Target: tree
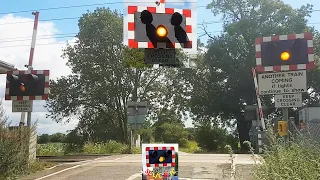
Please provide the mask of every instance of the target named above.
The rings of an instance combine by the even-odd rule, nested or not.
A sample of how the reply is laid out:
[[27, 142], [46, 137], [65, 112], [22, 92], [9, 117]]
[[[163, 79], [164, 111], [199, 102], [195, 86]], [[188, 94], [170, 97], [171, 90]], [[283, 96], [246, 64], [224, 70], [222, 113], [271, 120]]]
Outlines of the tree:
[[63, 118], [67, 118], [67, 123], [73, 115], [80, 119], [78, 126], [85, 139], [89, 139], [95, 141], [110, 139], [118, 140], [123, 142], [127, 142], [127, 126], [125, 114], [125, 105], [129, 97], [132, 90], [132, 84], [136, 74], [130, 69], [123, 68], [122, 58], [124, 47], [122, 44], [122, 29], [122, 15], [118, 12], [103, 8], [99, 8], [93, 12], [89, 12], [83, 15], [79, 21], [79, 27], [80, 31], [77, 36], [78, 40], [74, 46], [68, 46], [64, 51], [63, 57], [69, 60], [67, 64], [72, 70], [73, 75], [61, 78], [51, 82], [51, 91], [47, 107], [49, 111], [49, 116], [58, 122], [62, 122]]
[[61, 133], [56, 133], [51, 135], [50, 136], [50, 142], [64, 142], [65, 138], [65, 134]]
[[45, 144], [50, 142], [50, 136], [47, 134], [43, 134], [39, 136], [38, 141], [39, 144]]
[[[50, 82], [50, 91], [49, 100], [45, 103], [48, 110], [48, 116], [57, 122], [67, 121], [68, 122], [73, 118], [79, 119], [79, 123], [75, 130], [81, 134], [83, 140], [98, 141], [105, 141], [110, 139], [123, 142], [129, 142], [126, 105], [128, 101], [147, 101], [151, 106], [151, 111], [161, 108], [157, 106], [158, 102], [163, 100], [161, 98], [166, 86], [162, 78], [166, 69], [146, 69], [142, 63], [143, 59], [143, 50], [129, 49], [122, 44], [122, 30], [123, 16], [117, 11], [113, 11], [103, 8], [98, 8], [93, 12], [88, 12], [81, 17], [79, 21], [79, 27], [80, 31], [77, 36], [78, 39], [74, 46], [69, 45], [64, 51], [63, 57], [68, 60], [67, 64], [72, 70], [73, 74], [66, 77], [59, 78]], [[186, 60], [184, 54], [180, 52], [177, 56], [180, 61]], [[134, 69], [127, 66], [137, 65], [139, 68]], [[172, 98], [172, 91], [169, 97]]]
[[157, 129], [158, 133], [156, 136], [156, 140], [166, 143], [178, 143], [180, 147], [186, 147], [188, 142], [187, 136], [188, 138], [188, 130], [187, 132], [184, 128], [184, 125], [172, 123], [164, 123], [159, 127]]
[[226, 145], [234, 145], [234, 141], [231, 141], [234, 139], [225, 129], [217, 127], [218, 126], [208, 124], [207, 125], [203, 125], [196, 128], [196, 139], [200, 147], [208, 151], [215, 151], [215, 152], [223, 150], [221, 151], [223, 151]]
[[[300, 33], [309, 30], [314, 30], [306, 25], [307, 20], [305, 18], [310, 15], [312, 8], [309, 4], [298, 9], [294, 9], [290, 6], [285, 4], [281, 1], [275, 0], [237, 0], [233, 1], [227, 0], [214, 0], [206, 7], [212, 10], [215, 15], [222, 14], [224, 22], [223, 27], [225, 32], [217, 36], [211, 36], [207, 46], [208, 50], [205, 57], [206, 69], [208, 70], [204, 77], [206, 81], [202, 84], [197, 84], [198, 89], [204, 89], [201, 102], [197, 97], [190, 101], [198, 105], [195, 113], [203, 116], [214, 117], [219, 116], [221, 120], [230, 122], [232, 118], [237, 120], [237, 126], [241, 142], [249, 139], [248, 131], [249, 133], [250, 123], [245, 122], [243, 111], [245, 104], [252, 104], [256, 103], [255, 90], [253, 82], [251, 68], [255, 66], [255, 49], [254, 45], [256, 37], [267, 36], [275, 34], [279, 35], [293, 33]], [[265, 97], [263, 100], [264, 105], [271, 105], [270, 97]], [[212, 120], [212, 118], [207, 118], [207, 120]]]

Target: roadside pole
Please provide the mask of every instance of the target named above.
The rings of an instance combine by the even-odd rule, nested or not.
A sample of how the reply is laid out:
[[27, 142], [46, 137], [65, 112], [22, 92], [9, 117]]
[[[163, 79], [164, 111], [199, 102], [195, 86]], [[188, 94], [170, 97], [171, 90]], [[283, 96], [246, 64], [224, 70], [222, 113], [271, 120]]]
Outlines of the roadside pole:
[[286, 108], [282, 108], [282, 110], [283, 120], [287, 122], [287, 126], [286, 131], [287, 137], [286, 135], [285, 141], [287, 141], [291, 138], [289, 138], [290, 134], [289, 136], [289, 130], [288, 125], [290, 124], [289, 121], [289, 117], [288, 113], [289, 109], [288, 107], [284, 107]]
[[[135, 104], [134, 111], [134, 128], [132, 128], [132, 124], [131, 127], [131, 132], [132, 130], [133, 129], [133, 133], [131, 133], [131, 135], [133, 134], [132, 138], [131, 136], [130, 149], [130, 153], [132, 153], [132, 146], [136, 143], [134, 143], [136, 138], [137, 128], [137, 123], [138, 109], [137, 104]], [[134, 68], [135, 78], [134, 83], [134, 87], [132, 100], [133, 102], [137, 102], [138, 98], [138, 72], [137, 68]]]

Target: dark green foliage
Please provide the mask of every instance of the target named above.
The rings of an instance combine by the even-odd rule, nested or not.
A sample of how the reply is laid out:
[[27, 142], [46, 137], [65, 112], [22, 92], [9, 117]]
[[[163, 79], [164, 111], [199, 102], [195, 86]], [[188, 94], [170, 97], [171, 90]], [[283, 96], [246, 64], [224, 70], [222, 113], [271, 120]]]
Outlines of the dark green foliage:
[[65, 140], [65, 134], [61, 133], [56, 133], [51, 135], [50, 136], [50, 142], [64, 142]]
[[20, 176], [28, 172], [28, 157], [27, 152], [28, 148], [27, 144], [28, 140], [29, 129], [25, 128], [18, 128], [14, 127], [9, 129], [9, 124], [7, 122], [8, 117], [6, 117], [5, 112], [3, 108], [2, 101], [0, 101], [0, 179], [3, 180], [16, 179]]
[[237, 140], [224, 129], [220, 128], [216, 126], [206, 125], [208, 126], [203, 126], [197, 127], [196, 132], [196, 140], [201, 148], [207, 151], [214, 152], [220, 152], [224, 150], [226, 145], [232, 145], [233, 147], [236, 146]]
[[[217, 115], [222, 123], [228, 125], [231, 119], [237, 119], [237, 128], [241, 142], [249, 139], [248, 133], [250, 124], [244, 120], [243, 108], [245, 104], [251, 105], [256, 103], [256, 99], [251, 68], [255, 66], [255, 38], [263, 36], [278, 35], [293, 33], [301, 33], [305, 31], [314, 31], [313, 28], [307, 26], [306, 19], [310, 14], [313, 6], [307, 5], [295, 10], [289, 5], [285, 4], [281, 1], [273, 0], [251, 0], [247, 1], [239, 0], [234, 1], [222, 0], [214, 0], [207, 6], [215, 15], [222, 14], [224, 23], [223, 26], [224, 32], [216, 36], [211, 36], [207, 46], [208, 50], [203, 59], [203, 68], [208, 71], [200, 76], [204, 80], [199, 83], [195, 80], [198, 95], [192, 96], [191, 103], [193, 104], [192, 113], [205, 118], [199, 118], [200, 124], [205, 119], [206, 122], [212, 121], [217, 122]], [[314, 71], [312, 76], [308, 76], [310, 82], [310, 86], [317, 88], [318, 82], [312, 79], [317, 77]], [[263, 105], [273, 108], [270, 97], [263, 97]], [[320, 99], [313, 98], [318, 102]]]
[[50, 136], [47, 134], [43, 134], [39, 136], [38, 137], [38, 142], [36, 143], [43, 144], [51, 142], [50, 141]]

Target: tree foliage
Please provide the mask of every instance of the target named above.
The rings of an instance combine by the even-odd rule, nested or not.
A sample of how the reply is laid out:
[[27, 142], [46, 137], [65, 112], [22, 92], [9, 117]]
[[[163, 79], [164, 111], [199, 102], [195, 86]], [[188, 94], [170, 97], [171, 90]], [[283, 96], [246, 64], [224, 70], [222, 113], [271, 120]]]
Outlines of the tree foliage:
[[[230, 122], [231, 119], [236, 119], [239, 133], [241, 141], [248, 140], [248, 131], [251, 124], [245, 121], [243, 112], [245, 104], [256, 104], [256, 99], [251, 68], [255, 66], [255, 38], [260, 37], [293, 33], [301, 33], [307, 31], [314, 31], [312, 27], [307, 26], [307, 18], [312, 10], [312, 5], [307, 5], [297, 9], [293, 9], [290, 5], [285, 4], [281, 1], [275, 0], [237, 0], [233, 1], [227, 0], [214, 0], [207, 6], [215, 15], [222, 14], [224, 23], [223, 26], [224, 32], [216, 36], [209, 36], [210, 39], [207, 46], [208, 50], [205, 55], [204, 60], [205, 67], [202, 71], [204, 75], [204, 80], [208, 79], [208, 83], [199, 83], [196, 87], [200, 89], [204, 89], [201, 102], [198, 97], [192, 97], [191, 102], [198, 105], [194, 113], [202, 116], [219, 117], [214, 119], [219, 119]], [[263, 97], [263, 104], [272, 108], [271, 97]], [[210, 117], [206, 120], [213, 120]], [[206, 28], [202, 29], [206, 32]]]
[[[72, 70], [72, 75], [51, 81], [51, 86], [49, 98], [45, 107], [49, 110], [48, 116], [58, 122], [68, 122], [74, 119], [78, 119], [79, 123], [75, 131], [79, 133], [84, 140], [96, 141], [105, 141], [110, 139], [128, 143], [128, 134], [127, 113], [126, 105], [128, 101], [147, 101], [150, 106], [150, 117], [151, 121], [157, 120], [157, 111], [165, 106], [177, 109], [182, 108], [175, 103], [172, 103], [175, 99], [177, 93], [181, 85], [178, 80], [174, 81], [170, 76], [174, 70], [168, 69], [149, 69], [143, 63], [143, 50], [135, 49], [130, 49], [122, 44], [122, 30], [123, 16], [117, 11], [112, 11], [109, 9], [99, 8], [92, 12], [88, 12], [81, 17], [79, 21], [79, 27], [80, 31], [77, 36], [77, 40], [74, 46], [69, 45], [64, 51], [63, 57], [67, 60], [67, 64]], [[181, 51], [177, 51], [177, 58], [182, 64], [186, 59], [186, 55]], [[135, 68], [128, 68], [134, 64]]]
[[49, 134], [43, 134], [39, 136], [38, 137], [37, 143], [41, 144], [45, 144], [50, 142], [50, 138]]
[[[79, 21], [79, 32], [75, 46], [69, 45], [64, 51], [63, 57], [67, 60], [67, 64], [72, 70], [72, 75], [60, 78], [51, 82], [51, 88], [49, 98], [46, 106], [49, 112], [48, 116], [58, 122], [68, 122], [73, 119], [79, 119], [79, 124], [73, 132], [83, 141], [105, 141], [110, 139], [123, 142], [128, 142], [128, 130], [126, 105], [128, 101], [147, 101], [149, 105], [148, 124], [140, 132], [144, 141], [153, 141], [152, 136], [158, 141], [175, 141], [166, 134], [177, 132], [175, 140], [186, 138], [196, 138], [196, 132], [192, 136], [184, 130], [183, 124], [189, 115], [202, 133], [215, 134], [221, 130], [213, 128], [234, 126], [233, 121], [237, 124], [239, 135], [242, 142], [249, 139], [248, 132], [251, 124], [244, 119], [244, 105], [256, 104], [256, 98], [251, 69], [255, 64], [255, 38], [263, 36], [278, 35], [311, 31], [315, 34], [314, 49], [316, 55], [320, 48], [319, 35], [312, 27], [308, 26], [306, 17], [310, 16], [312, 6], [308, 5], [295, 9], [281, 1], [275, 0], [213, 0], [207, 7], [216, 15], [223, 15], [223, 33], [216, 36], [211, 36], [206, 46], [198, 41], [198, 48], [197, 69], [183, 68], [178, 69], [172, 68], [151, 69], [149, 65], [144, 64], [144, 52], [140, 49], [130, 49], [122, 44], [122, 30], [123, 16], [117, 11], [98, 7], [95, 11], [83, 14]], [[319, 103], [320, 82], [316, 80], [320, 75], [319, 68], [308, 72], [308, 85], [314, 90], [312, 94], [304, 96], [310, 105]], [[178, 51], [177, 58], [182, 64], [189, 58], [182, 51]], [[207, 142], [206, 149], [217, 149], [220, 145], [208, 148], [212, 140], [200, 138], [203, 145]], [[272, 107], [271, 97], [266, 95], [263, 99], [263, 104]], [[203, 134], [202, 138], [212, 136]], [[197, 130], [199, 138], [201, 133]]]
[[235, 138], [230, 134], [223, 128], [219, 128], [218, 126], [207, 124], [209, 125], [203, 125], [198, 127], [196, 130], [195, 136], [198, 143], [201, 148], [210, 152], [224, 152], [226, 144], [227, 145], [231, 145], [232, 147], [236, 147], [237, 143], [237, 139]]

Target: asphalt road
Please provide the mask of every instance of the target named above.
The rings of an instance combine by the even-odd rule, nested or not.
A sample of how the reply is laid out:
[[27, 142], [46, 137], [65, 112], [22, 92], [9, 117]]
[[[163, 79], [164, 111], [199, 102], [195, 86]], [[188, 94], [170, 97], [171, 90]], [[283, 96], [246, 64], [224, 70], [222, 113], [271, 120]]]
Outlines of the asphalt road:
[[[97, 158], [97, 159], [80, 162], [62, 164], [58, 166], [22, 179], [26, 180], [79, 180], [141, 180], [141, 172], [142, 166], [141, 159], [141, 155], [133, 154], [135, 155], [119, 155]], [[232, 179], [231, 176], [232, 168], [229, 154], [195, 154], [179, 153], [179, 179], [184, 180], [209, 179], [216, 180]], [[234, 165], [242, 164], [245, 165], [253, 164], [254, 162], [251, 157], [251, 155], [239, 154], [234, 157]]]

